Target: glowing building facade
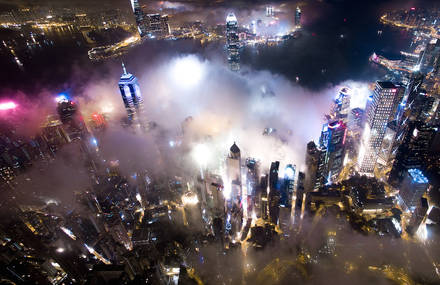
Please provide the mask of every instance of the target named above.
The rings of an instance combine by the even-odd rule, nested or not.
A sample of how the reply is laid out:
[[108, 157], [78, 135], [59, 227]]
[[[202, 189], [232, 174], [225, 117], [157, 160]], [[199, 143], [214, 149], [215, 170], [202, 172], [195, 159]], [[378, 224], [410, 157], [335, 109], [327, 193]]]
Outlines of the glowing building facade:
[[372, 100], [367, 109], [367, 121], [364, 130], [361, 148], [359, 152], [358, 165], [359, 171], [364, 174], [372, 174], [374, 170], [378, 156], [379, 151], [383, 141], [388, 123], [394, 119], [397, 112], [397, 107], [403, 96], [403, 88], [390, 82], [376, 82], [375, 91], [374, 89]]
[[325, 164], [326, 168], [325, 171], [327, 178], [328, 182], [335, 182], [337, 179], [342, 169], [345, 155], [345, 144], [347, 132], [347, 127], [341, 119], [340, 121], [335, 121], [324, 125], [322, 131], [320, 141], [320, 148], [326, 150], [325, 159]]
[[286, 207], [291, 207], [292, 205], [292, 200], [294, 193], [295, 179], [296, 171], [296, 167], [291, 164], [289, 164], [285, 167], [284, 172], [284, 184], [282, 188], [281, 186], [281, 192], [280, 205], [282, 205]]
[[273, 6], [266, 6], [266, 16], [269, 17], [273, 17], [274, 15], [274, 10]]
[[301, 28], [301, 13], [302, 13], [300, 8], [298, 6], [295, 11], [295, 27], [298, 28], [296, 29]]
[[402, 184], [400, 188], [399, 195], [407, 208], [412, 211], [418, 206], [423, 195], [427, 190], [429, 186], [429, 182], [420, 169], [409, 169], [407, 172]]
[[143, 12], [139, 4], [138, 0], [131, 0], [131, 4], [135, 18], [136, 23], [140, 36], [143, 37], [147, 34], [147, 26], [146, 26]]
[[153, 14], [150, 14], [146, 15], [145, 20], [147, 28], [147, 32], [149, 37], [164, 37], [169, 35], [170, 34], [169, 19], [168, 15]]
[[402, 138], [399, 142], [392, 168], [389, 175], [389, 183], [396, 187], [400, 184], [407, 170], [412, 168], [423, 169], [425, 168], [429, 157], [430, 149], [436, 134], [438, 132], [438, 128], [434, 126], [430, 126], [425, 123], [418, 121], [410, 121], [402, 134]]
[[236, 17], [234, 13], [229, 13], [226, 19], [226, 32], [227, 46], [228, 62], [229, 66], [232, 71], [236, 71], [240, 70], [240, 60], [239, 45], [238, 22]]
[[136, 124], [142, 127], [147, 127], [144, 123], [143, 112], [143, 101], [137, 79], [135, 76], [127, 72], [124, 64], [122, 64], [123, 69], [123, 73], [120, 79], [119, 83], [119, 87], [120, 91], [125, 107], [127, 111], [128, 117], [130, 124]]
[[227, 167], [227, 176], [228, 182], [227, 180], [228, 186], [226, 187], [231, 187], [231, 198], [232, 202], [236, 204], [240, 204], [241, 200], [242, 191], [241, 170], [241, 154], [240, 150], [235, 143], [230, 147], [230, 152], [228, 156], [226, 161]]

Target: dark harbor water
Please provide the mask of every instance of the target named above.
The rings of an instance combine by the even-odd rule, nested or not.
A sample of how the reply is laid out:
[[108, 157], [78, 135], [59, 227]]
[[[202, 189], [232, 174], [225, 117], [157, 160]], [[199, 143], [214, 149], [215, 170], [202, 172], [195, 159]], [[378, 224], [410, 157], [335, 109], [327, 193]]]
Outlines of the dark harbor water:
[[[291, 40], [276, 47], [244, 48], [241, 58], [242, 66], [258, 70], [265, 70], [284, 76], [293, 81], [299, 76], [299, 84], [309, 89], [318, 90], [348, 80], [356, 80], [371, 81], [379, 78], [386, 72], [381, 68], [369, 63], [368, 57], [374, 52], [390, 58], [398, 58], [400, 50], [408, 49], [411, 38], [411, 32], [384, 26], [378, 21], [380, 14], [376, 11], [366, 10], [361, 13], [352, 7], [336, 3], [310, 6], [304, 6], [303, 15], [318, 13], [319, 17], [306, 17], [302, 34], [299, 38]], [[18, 90], [31, 95], [45, 89], [51, 92], [60, 92], [64, 90], [74, 90], [89, 81], [105, 75], [112, 69], [119, 65], [122, 59], [129, 65], [134, 73], [145, 65], [153, 64], [166, 56], [187, 53], [195, 53], [209, 59], [220, 59], [225, 58], [222, 41], [202, 46], [193, 40], [169, 41], [148, 41], [132, 50], [121, 58], [108, 60], [104, 62], [91, 62], [86, 55], [90, 48], [79, 30], [70, 28], [64, 29], [48, 30], [44, 32], [45, 46], [31, 50], [19, 57], [24, 66], [20, 68], [16, 63], [12, 54], [3, 45], [0, 49], [0, 93], [2, 97], [9, 96]], [[19, 32], [0, 30], [0, 41], [8, 38]]]

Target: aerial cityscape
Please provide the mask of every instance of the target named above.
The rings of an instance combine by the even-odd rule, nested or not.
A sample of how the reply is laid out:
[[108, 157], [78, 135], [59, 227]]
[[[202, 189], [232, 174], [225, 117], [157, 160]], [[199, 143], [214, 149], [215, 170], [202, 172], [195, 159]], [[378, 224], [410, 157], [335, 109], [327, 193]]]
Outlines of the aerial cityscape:
[[0, 284], [408, 284], [440, 284], [440, 13], [440, 2], [424, 0], [305, 0], [301, 1], [201, 0], [70, 0], [14, 0], [0, 3]]

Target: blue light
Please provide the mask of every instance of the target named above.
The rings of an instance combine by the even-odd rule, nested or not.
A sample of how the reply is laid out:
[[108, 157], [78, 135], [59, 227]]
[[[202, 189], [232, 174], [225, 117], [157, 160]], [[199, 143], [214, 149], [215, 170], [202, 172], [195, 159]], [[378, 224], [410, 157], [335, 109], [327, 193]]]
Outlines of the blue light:
[[290, 165], [287, 165], [284, 171], [285, 178], [289, 180], [293, 180], [295, 176], [295, 169], [292, 165], [288, 164]]
[[59, 103], [65, 102], [69, 101], [69, 97], [68, 95], [64, 93], [60, 93], [60, 95], [59, 93], [55, 99], [56, 102]]
[[94, 146], [97, 146], [98, 144], [97, 140], [95, 139], [97, 138], [93, 138], [92, 137], [91, 142]]
[[412, 179], [412, 182], [420, 184], [425, 184], [429, 182], [427, 178], [424, 175], [421, 170], [417, 169], [409, 169], [408, 172]]

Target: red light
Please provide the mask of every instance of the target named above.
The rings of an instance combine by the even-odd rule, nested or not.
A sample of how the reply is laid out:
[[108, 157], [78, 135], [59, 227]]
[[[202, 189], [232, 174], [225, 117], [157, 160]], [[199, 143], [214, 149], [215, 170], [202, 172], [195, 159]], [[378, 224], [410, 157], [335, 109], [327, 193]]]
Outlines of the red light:
[[411, 7], [412, 12], [413, 11], [417, 9], [415, 7]]
[[347, 22], [347, 19], [345, 18], [342, 20], [345, 22]]

